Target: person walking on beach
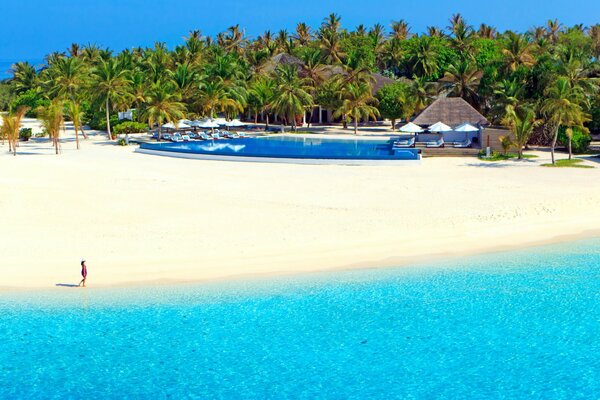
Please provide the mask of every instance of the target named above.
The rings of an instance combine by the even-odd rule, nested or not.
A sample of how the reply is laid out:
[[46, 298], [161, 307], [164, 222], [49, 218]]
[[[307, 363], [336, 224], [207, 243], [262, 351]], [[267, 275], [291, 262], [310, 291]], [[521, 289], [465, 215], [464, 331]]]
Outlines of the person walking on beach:
[[87, 267], [85, 263], [86, 261], [83, 259], [82, 258], [81, 265], [81, 274], [83, 278], [81, 281], [78, 286], [82, 286], [82, 284], [84, 288], [86, 286], [85, 284], [87, 276]]

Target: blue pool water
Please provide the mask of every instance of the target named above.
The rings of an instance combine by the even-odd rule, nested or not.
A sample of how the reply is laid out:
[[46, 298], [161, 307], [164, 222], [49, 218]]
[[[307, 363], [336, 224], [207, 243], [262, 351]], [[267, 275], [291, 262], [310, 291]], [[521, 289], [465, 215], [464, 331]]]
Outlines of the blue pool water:
[[0, 398], [138, 398], [315, 399], [415, 398], [421, 399], [591, 399], [600, 395], [600, 239], [522, 251], [474, 257], [411, 268], [339, 272], [260, 280], [150, 288], [88, 289], [56, 288], [42, 293], [0, 293]]
[[168, 142], [160, 143], [145, 143], [140, 145], [140, 149], [222, 156], [309, 159], [358, 160], [419, 160], [418, 149], [411, 148], [407, 149], [393, 149], [390, 141], [386, 139], [376, 140], [321, 139], [296, 137], [279, 137], [254, 138], [208, 141], [199, 141], [172, 143]]

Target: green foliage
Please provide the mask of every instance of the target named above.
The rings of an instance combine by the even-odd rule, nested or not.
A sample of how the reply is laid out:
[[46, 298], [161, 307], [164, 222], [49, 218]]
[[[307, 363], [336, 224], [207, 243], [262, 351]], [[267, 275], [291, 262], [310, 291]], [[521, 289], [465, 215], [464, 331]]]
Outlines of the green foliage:
[[[100, 112], [93, 115], [91, 120], [88, 121], [88, 125], [91, 129], [96, 130], [107, 131], [107, 125], [106, 120], [105, 113]], [[111, 128], [119, 124], [118, 115], [114, 114], [110, 114], [110, 118]]]
[[117, 145], [122, 146], [127, 146], [127, 143], [125, 139], [123, 138], [122, 138], [117, 141]]
[[594, 167], [589, 165], [583, 164], [583, 160], [574, 158], [572, 159], [565, 159], [557, 160], [555, 164], [547, 163], [549, 164], [542, 164], [543, 167], [558, 168], [594, 168]]
[[[572, 129], [573, 134], [572, 137], [572, 149], [574, 153], [585, 153], [589, 148], [591, 141], [591, 136], [579, 128], [576, 127]], [[568, 146], [569, 139], [566, 133], [566, 127], [562, 126], [559, 130], [558, 138], [558, 142], [562, 145], [566, 147]]]
[[[487, 151], [483, 150], [478, 153], [478, 156], [481, 160], [494, 162], [495, 161], [504, 161], [518, 158], [518, 153], [511, 153], [509, 152], [505, 154], [496, 151], [492, 151], [490, 157], [486, 157], [486, 152]], [[524, 154], [521, 156], [525, 159], [529, 159], [536, 158], [539, 156], [528, 154]]]
[[32, 128], [21, 128], [19, 132], [19, 136], [20, 140], [27, 141], [32, 137]]
[[375, 47], [372, 38], [365, 36], [352, 36], [342, 40], [342, 52], [346, 54], [346, 65], [353, 69], [364, 68], [374, 71], [376, 70], [376, 60]]
[[114, 126], [113, 133], [118, 135], [121, 134], [142, 133], [148, 131], [148, 127], [145, 123], [141, 123], [130, 121], [121, 122]]
[[378, 107], [382, 117], [393, 120], [401, 119], [405, 114], [405, 107], [408, 100], [409, 93], [409, 89], [408, 85], [402, 82], [398, 82], [396, 83], [390, 84], [383, 87], [378, 91], [376, 96], [379, 102]]
[[9, 82], [5, 81], [0, 81], [0, 111], [8, 111], [11, 103], [12, 103], [16, 96], [12, 86]]
[[33, 118], [37, 117], [37, 110], [41, 107], [46, 107], [50, 105], [50, 100], [44, 99], [35, 89], [31, 89], [18, 96], [11, 102], [10, 107], [13, 110], [17, 110], [20, 106], [25, 106], [29, 107], [29, 111], [26, 114], [27, 117], [31, 117]]

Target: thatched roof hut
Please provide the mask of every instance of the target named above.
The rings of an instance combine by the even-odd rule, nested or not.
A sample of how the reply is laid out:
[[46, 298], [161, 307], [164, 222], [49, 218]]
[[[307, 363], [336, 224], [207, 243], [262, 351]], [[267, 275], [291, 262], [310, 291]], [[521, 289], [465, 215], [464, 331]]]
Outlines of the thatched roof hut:
[[463, 123], [468, 123], [475, 126], [482, 125], [489, 125], [489, 121], [467, 102], [463, 99], [458, 97], [445, 97], [439, 98], [421, 112], [413, 121], [416, 124], [425, 126], [431, 125], [441, 121], [446, 124], [454, 127]]

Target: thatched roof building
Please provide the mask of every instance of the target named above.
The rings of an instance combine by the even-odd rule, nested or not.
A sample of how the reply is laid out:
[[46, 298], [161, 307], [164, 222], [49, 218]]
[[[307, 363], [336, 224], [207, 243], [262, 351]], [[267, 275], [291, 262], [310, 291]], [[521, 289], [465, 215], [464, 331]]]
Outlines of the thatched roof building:
[[439, 98], [421, 112], [413, 121], [416, 125], [431, 125], [441, 121], [446, 124], [454, 127], [463, 123], [468, 123], [475, 126], [482, 125], [489, 125], [489, 121], [466, 101], [462, 98], [450, 97]]
[[[275, 71], [280, 65], [296, 65], [300, 70], [300, 75], [303, 75], [303, 70], [305, 65], [303, 61], [298, 58], [286, 53], [279, 53], [271, 58], [260, 67], [260, 70], [264, 72], [271, 73]], [[376, 93], [384, 86], [395, 82], [395, 80], [384, 76], [378, 73], [373, 73], [371, 74], [373, 81], [373, 93]], [[344, 68], [338, 65], [325, 65], [321, 73], [326, 80], [335, 75], [348, 75]]]

